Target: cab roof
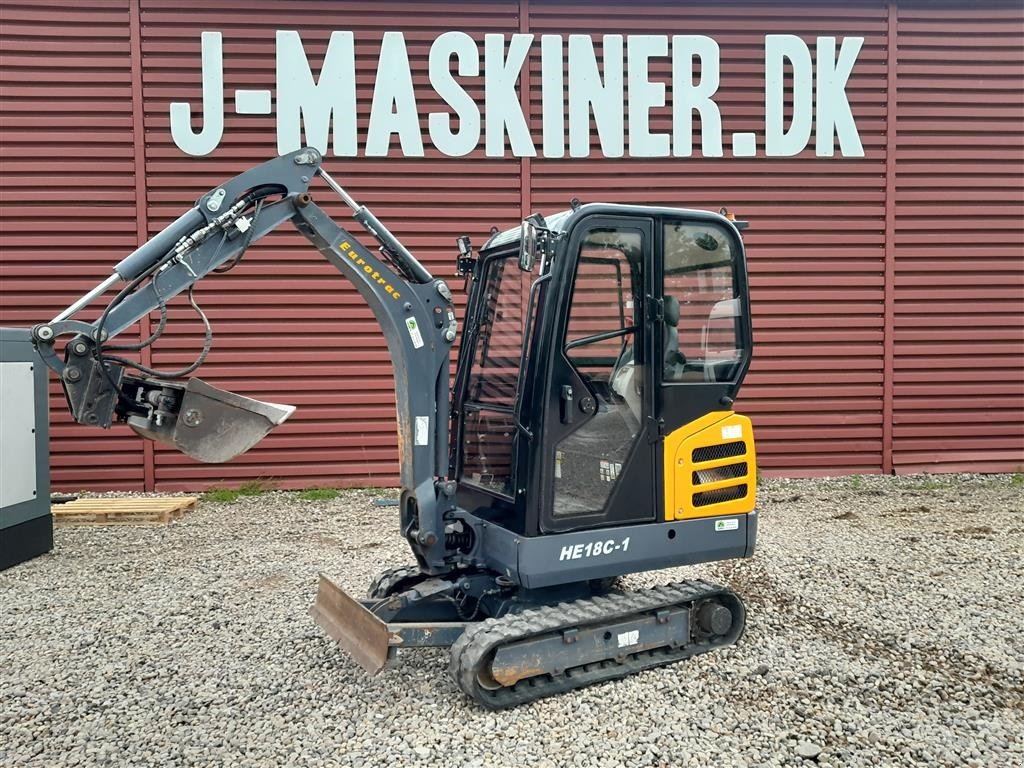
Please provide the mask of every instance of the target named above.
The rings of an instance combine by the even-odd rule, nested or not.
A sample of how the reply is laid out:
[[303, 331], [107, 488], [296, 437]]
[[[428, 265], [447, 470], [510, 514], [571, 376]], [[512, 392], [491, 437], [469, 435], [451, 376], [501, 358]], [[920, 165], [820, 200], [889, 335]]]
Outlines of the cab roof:
[[[544, 217], [547, 229], [557, 233], [567, 232], [577, 220], [586, 216], [600, 214], [611, 216], [685, 216], [689, 218], [702, 219], [731, 226], [738, 231], [745, 222], [735, 222], [718, 213], [706, 210], [643, 205], [635, 205], [604, 203], [589, 203], [573, 209], [561, 211]], [[519, 242], [521, 234], [521, 227], [517, 226], [492, 235], [480, 250], [491, 250]]]

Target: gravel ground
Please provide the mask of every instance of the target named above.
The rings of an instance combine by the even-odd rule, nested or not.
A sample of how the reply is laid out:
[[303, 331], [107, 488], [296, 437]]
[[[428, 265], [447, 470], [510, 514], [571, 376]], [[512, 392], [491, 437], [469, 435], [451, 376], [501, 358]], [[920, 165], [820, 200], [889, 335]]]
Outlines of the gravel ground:
[[0, 574], [0, 765], [444, 766], [451, 767], [862, 765], [1023, 766], [1024, 758], [1024, 618], [1021, 555], [1024, 550], [1024, 489], [1016, 476], [917, 477], [765, 482], [760, 490], [760, 543], [754, 559], [628, 577], [626, 587], [701, 575], [733, 586], [746, 598], [750, 614], [747, 632], [735, 648], [498, 714], [471, 705], [449, 679], [444, 651], [409, 651], [379, 677], [368, 678], [314, 626], [306, 614], [320, 569], [359, 594], [380, 568], [408, 561], [394, 529], [396, 510], [372, 505], [388, 491], [348, 491], [335, 500], [309, 502], [277, 491], [224, 503], [207, 502], [170, 527], [58, 528], [54, 553]]

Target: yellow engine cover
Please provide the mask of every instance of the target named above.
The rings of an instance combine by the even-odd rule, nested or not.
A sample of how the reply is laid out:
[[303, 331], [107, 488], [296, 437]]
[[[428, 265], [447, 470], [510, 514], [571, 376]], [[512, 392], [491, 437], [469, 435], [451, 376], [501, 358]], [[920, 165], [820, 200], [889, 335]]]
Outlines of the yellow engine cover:
[[754, 510], [756, 487], [756, 460], [752, 424], [748, 417], [729, 411], [711, 412], [683, 426], [665, 437], [664, 448], [665, 520], [671, 520], [748, 513]]

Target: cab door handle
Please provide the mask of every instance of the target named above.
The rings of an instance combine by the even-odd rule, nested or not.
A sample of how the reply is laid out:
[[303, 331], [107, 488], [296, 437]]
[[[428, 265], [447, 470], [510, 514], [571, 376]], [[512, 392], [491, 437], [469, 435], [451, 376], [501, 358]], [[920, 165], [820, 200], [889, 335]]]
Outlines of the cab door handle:
[[574, 391], [571, 385], [561, 385], [560, 406], [561, 423], [566, 424], [571, 424], [573, 420]]

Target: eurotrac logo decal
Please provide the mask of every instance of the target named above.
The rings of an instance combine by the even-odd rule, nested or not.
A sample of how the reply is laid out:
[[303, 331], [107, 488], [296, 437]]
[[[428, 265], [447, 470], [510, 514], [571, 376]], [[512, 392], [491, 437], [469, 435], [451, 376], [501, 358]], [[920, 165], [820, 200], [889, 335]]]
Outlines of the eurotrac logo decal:
[[380, 271], [375, 269], [374, 266], [361, 257], [349, 241], [344, 241], [338, 246], [341, 253], [347, 256], [356, 266], [361, 267], [366, 276], [377, 284], [383, 287], [384, 292], [396, 300], [401, 299], [401, 295], [397, 289], [390, 285]]
[[[816, 156], [864, 157], [864, 151], [845, 89], [865, 38], [817, 37], [814, 58], [807, 43], [794, 35], [767, 35], [764, 40], [764, 135], [748, 132], [726, 133], [715, 99], [720, 85], [720, 47], [714, 39], [700, 35], [606, 35], [601, 38], [601, 65], [593, 37], [584, 35], [485, 35], [481, 44], [464, 32], [450, 31], [437, 36], [429, 51], [429, 83], [448, 109], [426, 115], [430, 143], [445, 156], [461, 157], [484, 145], [487, 157], [546, 157], [755, 157], [759, 139], [766, 157], [789, 157], [804, 151], [813, 137]], [[424, 156], [424, 138], [405, 39], [401, 32], [385, 32], [379, 49], [365, 144], [358, 146], [355, 44], [353, 32], [333, 32], [319, 74], [313, 73], [298, 31], [277, 30], [275, 90], [234, 90], [234, 112], [239, 115], [276, 115], [277, 150], [285, 154], [307, 144], [340, 157], [385, 157], [395, 136], [405, 157]], [[189, 102], [170, 103], [171, 134], [178, 148], [191, 155], [207, 155], [219, 145], [225, 130], [224, 58], [221, 32], [202, 32], [202, 126], [197, 133], [191, 125], [193, 109]], [[530, 129], [516, 88], [529, 55], [539, 45], [541, 73], [530, 85], [541, 92], [540, 136]], [[666, 106], [671, 91], [671, 131], [651, 130], [651, 110]], [[672, 75], [664, 82], [650, 79], [651, 59], [669, 59]], [[483, 81], [483, 104], [467, 94], [465, 83]], [[787, 89], [786, 69], [792, 71], [791, 88]], [[597, 136], [591, 136], [591, 114]]]

